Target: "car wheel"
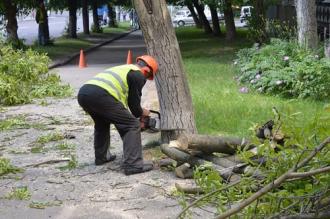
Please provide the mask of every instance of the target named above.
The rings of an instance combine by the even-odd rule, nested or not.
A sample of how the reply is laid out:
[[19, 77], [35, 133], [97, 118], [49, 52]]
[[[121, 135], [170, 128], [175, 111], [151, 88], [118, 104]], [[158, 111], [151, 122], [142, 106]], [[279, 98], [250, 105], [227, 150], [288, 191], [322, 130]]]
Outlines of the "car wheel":
[[185, 22], [181, 20], [179, 21], [178, 22], [178, 26], [182, 27], [183, 26], [185, 25]]

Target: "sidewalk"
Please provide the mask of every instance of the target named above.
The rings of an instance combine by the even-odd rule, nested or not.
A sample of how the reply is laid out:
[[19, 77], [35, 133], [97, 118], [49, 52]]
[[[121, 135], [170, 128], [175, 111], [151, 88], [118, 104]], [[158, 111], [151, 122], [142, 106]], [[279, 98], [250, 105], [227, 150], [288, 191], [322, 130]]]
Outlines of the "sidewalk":
[[[80, 48], [83, 49], [85, 54], [87, 54], [101, 47], [114, 41], [122, 38], [135, 31], [136, 30], [131, 30], [133, 31], [129, 31], [122, 33], [101, 34], [95, 34], [88, 36], [80, 37], [80, 39], [82, 39], [90, 43], [92, 44], [86, 48]], [[60, 58], [58, 58], [54, 59], [48, 69], [52, 69], [67, 64], [73, 60], [79, 57], [80, 53], [80, 50], [72, 54], [65, 54]]]

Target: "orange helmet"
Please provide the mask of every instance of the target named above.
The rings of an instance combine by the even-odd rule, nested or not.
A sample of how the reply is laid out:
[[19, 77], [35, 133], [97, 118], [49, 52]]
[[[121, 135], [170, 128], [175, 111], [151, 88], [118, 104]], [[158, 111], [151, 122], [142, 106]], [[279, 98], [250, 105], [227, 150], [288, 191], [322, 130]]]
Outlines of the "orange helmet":
[[[151, 69], [152, 73], [151, 75], [148, 75], [148, 79], [150, 80], [154, 80], [153, 79], [158, 70], [158, 64], [156, 60], [151, 56], [147, 55], [143, 55], [136, 58], [136, 63], [137, 61], [138, 65], [143, 66], [141, 67], [145, 66], [149, 67]], [[145, 74], [147, 73], [143, 72], [144, 75], [147, 75]]]

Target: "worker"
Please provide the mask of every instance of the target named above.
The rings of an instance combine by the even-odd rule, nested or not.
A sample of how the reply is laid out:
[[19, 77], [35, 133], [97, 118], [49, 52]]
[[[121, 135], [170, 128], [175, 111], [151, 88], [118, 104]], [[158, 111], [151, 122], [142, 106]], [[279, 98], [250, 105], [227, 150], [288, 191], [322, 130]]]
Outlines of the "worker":
[[152, 56], [144, 55], [136, 58], [136, 64], [131, 64], [116, 66], [108, 69], [103, 72], [98, 74], [90, 80], [85, 83], [80, 89], [78, 95], [78, 102], [83, 109], [91, 116], [95, 124], [94, 129], [94, 138], [95, 164], [100, 165], [114, 160], [117, 156], [110, 153], [110, 124], [114, 124], [122, 139], [123, 143], [123, 156], [122, 167], [126, 175], [129, 175], [149, 171], [153, 169], [152, 163], [143, 162], [142, 151], [140, 123], [138, 118], [141, 116], [147, 116], [150, 114], [149, 110], [142, 108], [141, 103], [142, 89], [148, 79], [152, 81], [158, 70], [158, 63]]

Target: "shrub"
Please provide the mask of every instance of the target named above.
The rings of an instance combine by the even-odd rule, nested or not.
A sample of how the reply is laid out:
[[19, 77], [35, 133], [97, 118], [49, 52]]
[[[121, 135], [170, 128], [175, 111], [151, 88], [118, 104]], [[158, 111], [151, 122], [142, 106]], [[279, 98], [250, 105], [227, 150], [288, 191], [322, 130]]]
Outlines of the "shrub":
[[266, 45], [260, 48], [255, 47], [241, 50], [237, 53], [238, 59], [234, 62], [237, 63], [239, 73], [238, 80], [261, 93], [273, 94], [288, 97], [306, 98], [309, 97], [318, 100], [322, 100], [329, 99], [330, 95], [330, 64], [330, 60], [323, 57], [301, 47], [294, 41], [285, 41], [277, 39], [272, 39], [269, 45]]
[[40, 54], [30, 49], [25, 51], [21, 50], [15, 50], [11, 46], [0, 44], [0, 104], [9, 105], [28, 103], [34, 98], [40, 98], [46, 96], [54, 96], [61, 97], [70, 95], [72, 93], [71, 88], [67, 85], [60, 85], [60, 78], [54, 74], [49, 74], [48, 71], [49, 58], [44, 54]]

